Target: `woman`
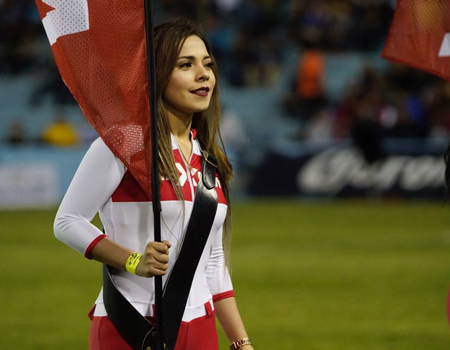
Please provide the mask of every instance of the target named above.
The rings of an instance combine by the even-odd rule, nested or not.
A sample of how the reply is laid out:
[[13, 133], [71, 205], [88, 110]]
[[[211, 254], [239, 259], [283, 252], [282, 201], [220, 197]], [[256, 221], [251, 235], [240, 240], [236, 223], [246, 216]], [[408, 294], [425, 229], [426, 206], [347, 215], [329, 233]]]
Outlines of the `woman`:
[[[246, 350], [253, 349], [239, 314], [226, 264], [223, 242], [229, 242], [229, 198], [227, 189], [232, 173], [229, 161], [216, 143], [219, 136], [219, 100], [216, 86], [218, 74], [214, 59], [203, 35], [191, 24], [182, 19], [155, 27], [155, 46], [156, 50], [158, 127], [160, 154], [162, 217], [162, 243], [154, 242], [150, 200], [121, 162], [106, 146], [100, 138], [96, 140], [86, 154], [59, 208], [55, 222], [55, 234], [57, 238], [90, 258], [120, 269], [115, 278], [116, 287], [143, 316], [153, 316], [154, 286], [152, 276], [163, 276], [163, 284], [174, 263], [192, 211], [194, 193], [200, 177], [202, 154], [202, 148], [218, 160], [218, 174], [215, 187], [219, 204], [210, 234], [195, 274], [177, 340], [175, 350], [213, 350], [218, 348], [214, 314], [217, 316], [233, 348]], [[130, 348], [120, 336], [108, 318], [101, 292], [91, 313], [90, 349], [124, 350]], [[107, 236], [90, 223], [98, 211]], [[134, 265], [131, 269], [124, 268], [127, 263]], [[225, 243], [225, 252], [229, 249]]]

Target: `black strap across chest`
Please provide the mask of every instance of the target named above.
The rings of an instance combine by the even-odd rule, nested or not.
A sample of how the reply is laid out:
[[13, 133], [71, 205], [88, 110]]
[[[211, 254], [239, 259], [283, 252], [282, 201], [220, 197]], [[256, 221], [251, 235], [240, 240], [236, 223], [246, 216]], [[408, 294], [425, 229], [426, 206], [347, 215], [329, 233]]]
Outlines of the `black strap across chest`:
[[194, 275], [206, 244], [215, 218], [218, 204], [217, 194], [215, 190], [215, 169], [208, 161], [204, 161], [202, 167], [202, 180], [198, 183], [195, 195], [193, 209], [181, 250], [167, 281], [163, 293], [163, 326], [167, 349], [170, 350], [174, 349], [179, 329], [191, 287]]
[[[166, 281], [163, 293], [163, 337], [167, 350], [173, 350], [177, 339], [178, 333], [195, 273], [210, 233], [216, 214], [218, 203], [217, 194], [215, 190], [216, 178], [216, 161], [204, 151], [202, 166], [202, 178], [197, 185], [191, 217], [182, 243], [182, 247], [175, 263]], [[103, 295], [104, 303], [108, 316], [123, 339], [135, 350], [144, 350], [152, 346], [153, 325], [134, 308], [116, 287], [112, 278], [115, 269], [104, 264], [103, 269]]]

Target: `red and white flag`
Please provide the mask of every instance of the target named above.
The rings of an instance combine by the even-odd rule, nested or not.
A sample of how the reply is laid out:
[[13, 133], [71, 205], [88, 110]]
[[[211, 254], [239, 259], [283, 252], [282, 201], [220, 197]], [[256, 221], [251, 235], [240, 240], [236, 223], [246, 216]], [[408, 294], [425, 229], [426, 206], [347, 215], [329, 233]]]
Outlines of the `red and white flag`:
[[448, 80], [450, 79], [450, 0], [398, 0], [393, 22], [391, 26], [389, 35], [381, 57], [403, 64], [427, 71]]
[[35, 0], [46, 32], [51, 45], [54, 57], [63, 80], [75, 98], [85, 116], [107, 145], [121, 160], [146, 192], [150, 195], [151, 154], [150, 149], [150, 110], [148, 94], [148, 75], [146, 46], [144, 1], [128, 0]]

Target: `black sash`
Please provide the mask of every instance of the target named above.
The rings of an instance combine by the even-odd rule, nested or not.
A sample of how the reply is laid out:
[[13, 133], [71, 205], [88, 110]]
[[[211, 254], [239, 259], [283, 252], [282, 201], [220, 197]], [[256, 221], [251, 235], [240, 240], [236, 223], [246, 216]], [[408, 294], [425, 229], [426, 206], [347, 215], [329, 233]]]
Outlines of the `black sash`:
[[[168, 350], [173, 350], [177, 339], [178, 333], [194, 276], [196, 270], [208, 238], [216, 214], [218, 203], [217, 194], [215, 190], [216, 177], [215, 177], [217, 165], [215, 160], [204, 151], [202, 166], [202, 180], [197, 185], [192, 213], [180, 252], [167, 280], [163, 292], [163, 338]], [[103, 265], [103, 294], [104, 304], [109, 318], [123, 339], [135, 350], [145, 350], [152, 347], [152, 341], [153, 325], [135, 309], [117, 289], [112, 279], [114, 268]]]

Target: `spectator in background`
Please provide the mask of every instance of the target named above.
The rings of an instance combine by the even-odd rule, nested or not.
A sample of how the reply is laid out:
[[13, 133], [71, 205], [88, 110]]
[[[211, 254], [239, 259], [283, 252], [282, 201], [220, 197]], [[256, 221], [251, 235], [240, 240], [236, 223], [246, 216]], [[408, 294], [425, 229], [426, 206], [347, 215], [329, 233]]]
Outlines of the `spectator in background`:
[[348, 39], [351, 43], [350, 47], [354, 50], [365, 52], [373, 51], [379, 49], [388, 34], [388, 29], [393, 17], [393, 8], [387, 1], [379, 0], [375, 1], [361, 0], [352, 0], [352, 24], [349, 31]]
[[305, 51], [302, 58], [299, 62], [296, 79], [296, 94], [304, 112], [307, 117], [315, 112], [317, 108], [323, 105], [325, 100], [324, 91], [325, 69], [323, 54], [317, 47], [313, 41], [310, 41], [305, 47]]
[[420, 95], [412, 94], [405, 91], [396, 102], [396, 105], [398, 109], [398, 118], [397, 122], [392, 129], [390, 133], [386, 133], [386, 136], [394, 138], [423, 138], [427, 136], [429, 129], [427, 125], [426, 117], [424, 107]]
[[313, 117], [326, 103], [326, 99], [324, 91], [325, 73], [325, 66], [322, 52], [318, 49], [316, 39], [311, 37], [308, 41], [305, 41], [305, 49], [299, 61], [294, 84], [294, 89], [290, 93], [285, 100], [285, 107], [287, 112], [291, 115], [300, 115], [302, 119], [307, 120]]
[[23, 123], [20, 122], [16, 120], [15, 120], [10, 124], [6, 137], [6, 141], [9, 145], [14, 146], [25, 144], [27, 140], [25, 129]]
[[351, 36], [351, 28], [353, 21], [352, 15], [353, 7], [351, 2], [339, 0], [331, 0], [329, 3], [329, 12], [333, 14], [333, 20], [328, 24], [329, 29], [326, 34], [326, 39], [324, 44], [327, 50], [333, 52], [345, 51], [349, 50], [350, 43], [349, 36]]
[[354, 117], [356, 113], [355, 109], [358, 101], [358, 88], [357, 84], [351, 84], [344, 93], [341, 101], [337, 103], [334, 109], [334, 138], [339, 140], [346, 139], [350, 137], [352, 124]]
[[276, 0], [266, 0], [262, 1], [252, 0], [242, 0], [235, 11], [239, 15], [233, 24], [238, 30], [235, 29], [234, 39], [230, 49], [231, 55], [226, 56], [227, 61], [231, 61], [228, 70], [228, 76], [230, 84], [237, 87], [267, 85], [271, 85], [277, 80], [280, 69], [282, 57], [282, 51], [280, 45], [280, 41], [275, 36], [274, 32], [278, 25], [280, 18], [279, 14], [280, 2]]
[[381, 133], [381, 138], [422, 138], [429, 137], [432, 133], [437, 137], [446, 137], [447, 133], [450, 128], [449, 122], [450, 110], [450, 96], [446, 83], [429, 75], [410, 68], [394, 65], [386, 71], [377, 71], [369, 66], [365, 67], [359, 79], [346, 90], [341, 102], [337, 103], [335, 110], [335, 137], [340, 138], [347, 138], [351, 125], [360, 123], [362, 119], [371, 119], [371, 123], [377, 124], [377, 133]]
[[[351, 137], [352, 126], [356, 118], [360, 118], [358, 110], [371, 108], [374, 122], [381, 127], [382, 137], [399, 138], [418, 138], [431, 137], [437, 140], [450, 136], [450, 95], [447, 85], [428, 74], [399, 65], [389, 65], [389, 70], [372, 73], [370, 77], [366, 72], [329, 106], [324, 89], [325, 72], [323, 54], [331, 52], [367, 52], [378, 50], [383, 44], [393, 13], [393, 0], [196, 0], [162, 0], [155, 4], [158, 21], [185, 15], [206, 26], [219, 64], [225, 73], [229, 84], [235, 87], [244, 87], [264, 85], [269, 86], [275, 84], [284, 59], [294, 49], [300, 49], [305, 53], [300, 61], [291, 90], [284, 99], [284, 107], [288, 114], [299, 118], [302, 124], [301, 139], [316, 139], [328, 132], [330, 125], [334, 127], [333, 134], [338, 139]], [[74, 104], [75, 100], [63, 83], [51, 57], [42, 62], [43, 55], [39, 53], [40, 60], [32, 58], [42, 44], [49, 54], [48, 42], [33, 0], [0, 0], [0, 74], [12, 75], [33, 72], [37, 83], [30, 100], [31, 106], [39, 106], [48, 95], [56, 105]], [[375, 92], [360, 94], [373, 83], [374, 73], [379, 81]], [[378, 97], [369, 102], [367, 94]]]
[[226, 148], [229, 159], [233, 166], [235, 172], [240, 170], [241, 166], [244, 166], [243, 158], [246, 148], [249, 144], [248, 136], [244, 125], [238, 114], [234, 111], [224, 107], [220, 124], [222, 139]]
[[384, 153], [382, 145], [382, 132], [380, 124], [372, 117], [367, 114], [358, 114], [353, 122], [351, 135], [355, 146], [361, 153], [368, 164], [372, 164], [384, 157]]
[[0, 74], [5, 74], [16, 75], [21, 73], [30, 71], [33, 60], [32, 44], [42, 30], [42, 24], [36, 22], [36, 17], [34, 16], [37, 12], [33, 0], [23, 0], [19, 1], [9, 0], [4, 0], [0, 2]]
[[349, 132], [348, 136], [353, 140], [354, 144], [361, 152], [367, 163], [371, 164], [384, 157], [384, 153], [382, 145], [383, 134], [383, 130], [380, 123], [380, 116], [385, 105], [382, 92], [384, 87], [384, 81], [371, 66], [366, 66], [363, 71], [360, 79], [355, 85], [350, 87], [342, 103], [336, 108], [336, 119], [337, 131], [340, 137], [344, 136], [345, 132]]
[[297, 6], [294, 6], [291, 20], [290, 29], [289, 31], [292, 39], [299, 44], [308, 46], [313, 41], [318, 46], [325, 48], [327, 34], [332, 23], [332, 14], [325, 0], [320, 0], [309, 3], [305, 2], [299, 2]]
[[224, 143], [228, 158], [233, 166], [234, 176], [232, 187], [234, 194], [244, 194], [247, 184], [248, 179], [246, 175], [250, 167], [246, 155], [248, 154], [249, 138], [241, 118], [236, 112], [224, 106], [224, 110], [222, 114], [220, 124], [221, 136]]
[[230, 30], [226, 27], [224, 22], [222, 18], [219, 14], [213, 13], [207, 18], [205, 23], [207, 36], [209, 41], [211, 44], [211, 48], [215, 55], [218, 64], [226, 70], [231, 66], [229, 57], [231, 37], [232, 36]]
[[214, 0], [215, 5], [222, 14], [228, 14], [234, 12], [241, 2], [243, 0]]
[[48, 66], [42, 67], [42, 71], [38, 73], [42, 78], [45, 74], [45, 79], [39, 79], [38, 84], [35, 88], [30, 98], [30, 104], [33, 106], [39, 106], [47, 95], [51, 97], [53, 101], [56, 105], [61, 106], [70, 104], [74, 105], [76, 102], [73, 96], [63, 82], [59, 73], [53, 60]]
[[427, 120], [429, 124], [429, 137], [436, 142], [448, 143], [450, 136], [450, 88], [447, 82], [437, 80], [424, 91], [423, 98], [424, 105], [425, 105]]
[[306, 124], [304, 128], [304, 132], [301, 134], [301, 138], [305, 141], [312, 145], [316, 146], [325, 145], [329, 144], [333, 137], [333, 119], [331, 116], [331, 112], [329, 108], [324, 107], [317, 110], [313, 117]]
[[279, 46], [279, 42], [272, 34], [266, 34], [260, 38], [258, 47], [256, 63], [254, 69], [254, 82], [259, 85], [273, 86], [276, 82], [280, 75], [281, 71], [282, 54]]
[[[163, 0], [156, 3], [157, 20], [168, 20], [182, 15], [203, 24], [207, 21], [212, 13], [222, 21], [224, 30], [240, 32], [248, 31], [250, 36], [249, 40], [255, 47], [266, 46], [262, 38], [269, 33], [277, 33], [277, 37], [290, 38], [292, 44], [303, 46], [304, 33], [313, 33], [324, 51], [374, 50], [380, 47], [386, 35], [393, 12], [392, 1], [346, 0], [319, 0], [315, 1], [297, 0]], [[0, 5], [0, 74], [15, 74], [29, 71], [34, 61], [33, 57], [34, 41], [42, 39], [45, 35], [33, 0], [1, 0]], [[239, 37], [227, 47], [226, 58], [233, 60], [234, 45], [240, 46]]]
[[250, 79], [249, 76], [249, 71], [251, 71], [251, 67], [256, 64], [257, 59], [256, 58], [255, 52], [252, 47], [252, 38], [250, 32], [246, 31], [242, 31], [238, 33], [237, 32], [237, 36], [234, 47], [231, 55], [233, 59], [229, 68], [228, 75], [228, 79], [231, 85], [235, 87], [245, 87]]
[[61, 147], [71, 147], [75, 146], [79, 144], [79, 138], [77, 132], [75, 128], [65, 117], [62, 111], [60, 109], [56, 115], [54, 122], [45, 129], [42, 134], [42, 141], [49, 145]]

